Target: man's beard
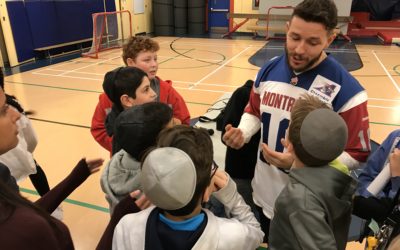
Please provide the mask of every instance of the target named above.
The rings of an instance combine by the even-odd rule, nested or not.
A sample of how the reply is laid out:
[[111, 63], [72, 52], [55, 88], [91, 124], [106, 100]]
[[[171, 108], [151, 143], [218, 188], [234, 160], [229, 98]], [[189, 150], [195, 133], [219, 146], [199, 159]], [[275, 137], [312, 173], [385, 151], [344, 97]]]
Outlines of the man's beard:
[[321, 51], [319, 55], [314, 58], [311, 59], [304, 67], [296, 69], [293, 68], [290, 64], [289, 56], [293, 56], [291, 55], [289, 55], [289, 53], [286, 45], [285, 45], [286, 59], [288, 66], [294, 71], [299, 72], [303, 72], [309, 70], [319, 59], [320, 58], [323, 51]]

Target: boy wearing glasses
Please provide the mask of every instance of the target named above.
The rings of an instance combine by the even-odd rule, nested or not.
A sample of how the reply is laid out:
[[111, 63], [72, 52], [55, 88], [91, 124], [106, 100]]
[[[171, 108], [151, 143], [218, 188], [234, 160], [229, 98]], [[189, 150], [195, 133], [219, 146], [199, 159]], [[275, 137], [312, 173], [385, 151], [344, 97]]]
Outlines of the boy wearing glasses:
[[[154, 205], [138, 213], [127, 215], [121, 219], [114, 232], [113, 243], [113, 249], [230, 249], [256, 249], [262, 241], [264, 235], [259, 224], [248, 206], [237, 192], [235, 184], [224, 171], [218, 170], [213, 161], [213, 149], [211, 140], [206, 130], [179, 125], [161, 132], [156, 149], [151, 150], [144, 159], [142, 165], [141, 183], [143, 188], [143, 192]], [[225, 209], [232, 219], [219, 218], [206, 209], [202, 209], [201, 204], [209, 199], [211, 192], [221, 202], [225, 205]]]

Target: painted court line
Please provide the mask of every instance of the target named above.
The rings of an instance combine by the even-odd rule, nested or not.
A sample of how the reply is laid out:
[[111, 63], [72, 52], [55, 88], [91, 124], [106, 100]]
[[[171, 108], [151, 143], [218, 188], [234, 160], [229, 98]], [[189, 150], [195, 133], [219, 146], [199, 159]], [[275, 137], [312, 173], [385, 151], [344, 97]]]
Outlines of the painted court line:
[[[189, 49], [184, 52], [182, 53], [176, 53], [177, 55], [168, 58], [163, 61], [162, 61], [157, 64], [160, 65], [169, 61], [171, 61], [180, 57], [185, 56], [183, 57], [187, 56], [184, 54], [186, 54], [194, 50], [195, 49]], [[160, 67], [157, 68], [160, 69]]]
[[[90, 209], [96, 210], [102, 212], [109, 213], [109, 209], [104, 207], [88, 203], [75, 200], [66, 198], [64, 201], [64, 202], [75, 205]], [[19, 187], [20, 191], [26, 193], [37, 196], [39, 196], [39, 195], [36, 191], [25, 188]]]
[[[10, 81], [6, 81], [6, 83], [17, 84], [29, 86], [34, 87], [38, 87], [55, 89], [73, 91], [85, 92], [92, 93], [99, 93], [97, 94], [104, 93], [101, 91], [90, 90], [71, 88], [61, 87], [57, 86], [43, 85], [39, 84], [25, 83]], [[186, 101], [187, 104], [200, 105], [205, 106], [209, 106], [212, 104], [206, 103], [194, 102]], [[202, 90], [198, 89], [194, 89], [193, 91], [204, 91]], [[205, 91], [207, 91], [208, 90], [204, 90]], [[187, 90], [189, 89], [184, 89]], [[210, 91], [213, 92], [215, 91]], [[218, 93], [220, 92], [219, 90]]]
[[[380, 54], [400, 54], [400, 51], [392, 51], [388, 52], [390, 51], [380, 50], [378, 49], [377, 51], [376, 49], [372, 51], [379, 53]], [[369, 52], [372, 50], [362, 50], [359, 52]]]
[[84, 77], [66, 76], [68, 75], [59, 74], [53, 75], [55, 74], [40, 73], [36, 73], [34, 72], [33, 74], [46, 76], [61, 77], [67, 78], [80, 79], [84, 80], [99, 81], [103, 81], [103, 78], [99, 79]]
[[[104, 73], [96, 73], [81, 71], [75, 73], [78, 73], [92, 75], [104, 76], [106, 74]], [[65, 72], [65, 70], [53, 69], [44, 69], [46, 70], [42, 70], [44, 71], [48, 70], [49, 71], [64, 72]], [[58, 73], [57, 75], [53, 75], [55, 76], [59, 76]], [[45, 74], [44, 72], [43, 74]]]
[[[187, 88], [178, 87], [174, 86], [175, 89], [189, 90], [192, 91], [207, 92], [220, 93], [226, 93], [227, 91], [214, 90], [202, 89], [194, 89], [192, 88], [196, 86], [194, 86]], [[189, 102], [185, 101], [187, 102], [185, 103], [191, 103]]]
[[390, 109], [399, 110], [400, 112], [400, 106], [389, 107], [385, 106], [373, 105], [367, 105], [368, 107], [377, 108], [386, 109]]
[[[92, 63], [97, 63], [96, 61], [92, 61], [95, 59], [86, 58], [84, 57], [80, 57], [72, 60], [62, 62], [52, 65], [42, 68], [40, 68], [31, 73], [33, 73], [51, 69], [56, 70], [55, 68], [57, 68], [61, 67], [65, 65], [76, 63], [85, 63], [89, 64]], [[116, 54], [116, 55], [118, 54], [114, 51], [110, 50], [112, 51], [106, 51], [101, 54], [102, 55]], [[64, 69], [63, 71], [65, 71]]]
[[59, 75], [62, 76], [66, 74], [73, 72], [76, 72], [78, 70], [90, 67], [101, 64], [102, 63], [107, 62], [113, 60], [117, 58], [120, 58], [118, 57], [112, 57], [112, 58], [100, 61], [101, 62], [98, 62], [91, 64], [81, 67], [71, 70], [65, 72]]
[[[61, 67], [66, 65], [75, 63], [75, 61], [71, 60], [72, 61], [63, 62], [52, 65], [51, 66], [43, 67], [36, 69], [32, 72], [30, 73], [34, 74], [47, 70], [53, 69], [54, 68]], [[54, 70], [56, 70], [55, 68]], [[63, 71], [65, 71], [64, 69]]]
[[[18, 84], [28, 85], [32, 86], [45, 87], [58, 89], [71, 90], [88, 92], [103, 93], [100, 91], [94, 91], [79, 89], [68, 88], [58, 87], [46, 85], [33, 84], [27, 83], [23, 83], [8, 81], [6, 81], [6, 82]], [[71, 76], [61, 75], [57, 75], [42, 73], [37, 73], [37, 75], [52, 76], [57, 77], [72, 78], [76, 79], [89, 80], [102, 82], [103, 80], [104, 79], [100, 79], [88, 78]], [[206, 92], [225, 93], [226, 91], [213, 90], [201, 89], [193, 89], [194, 86], [187, 88], [180, 87], [174, 86], [175, 89], [189, 90], [194, 91]], [[186, 103], [191, 103], [187, 101], [186, 101]]]
[[[237, 88], [241, 86], [242, 85], [228, 85], [220, 84], [204, 83], [199, 83], [198, 86], [202, 85], [209, 86], [213, 86], [226, 87]], [[194, 85], [195, 83], [196, 82], [184, 81], [173, 81], [173, 83], [185, 83], [190, 85]]]
[[42, 122], [50, 123], [60, 125], [75, 127], [89, 129], [92, 127], [83, 125], [69, 123], [61, 122], [50, 120], [37, 118], [33, 117], [29, 117], [30, 121], [31, 120]]
[[89, 90], [81, 89], [71, 88], [55, 86], [46, 85], [38, 84], [28, 83], [22, 82], [6, 81], [8, 83], [24, 85], [34, 87], [38, 87], [54, 89], [64, 90], [73, 91], [85, 92], [94, 93], [102, 93], [102, 91]]
[[381, 101], [396, 102], [400, 102], [400, 99], [392, 99], [378, 98], [367, 98], [370, 100], [377, 100]]
[[260, 48], [266, 44], [266, 42], [263, 42], [263, 44], [257, 45], [238, 44], [218, 44], [220, 43], [212, 44], [208, 44], [210, 43], [205, 44], [201, 43], [191, 42], [182, 41], [182, 44], [179, 44], [180, 41], [178, 40], [174, 42], [174, 45], [179, 46], [189, 45], [193, 45], [199, 47], [199, 46], [204, 47], [216, 48], [221, 47], [232, 48], [230, 47], [239, 48], [248, 48], [246, 47], [255, 48]]
[[397, 83], [388, 71], [379, 58], [376, 54], [374, 50], [372, 50], [372, 54], [374, 55], [378, 62], [381, 66], [389, 78], [392, 82], [397, 91], [400, 93], [400, 88]]
[[249, 47], [247, 47], [247, 48], [243, 50], [239, 53], [237, 54], [233, 57], [224, 63], [216, 69], [211, 72], [198, 81], [192, 86], [188, 89], [193, 89], [195, 87], [205, 79], [206, 79], [218, 71], [230, 62], [234, 60], [249, 49], [251, 48]]
[[[192, 60], [194, 59], [183, 57], [178, 57], [164, 56], [160, 56], [159, 54], [158, 58], [174, 59], [183, 60]], [[198, 60], [208, 61], [212, 61], [219, 62], [220, 60], [221, 59], [217, 59], [201, 58], [195, 58]], [[178, 50], [182, 50], [180, 49], [175, 49]]]
[[393, 124], [389, 123], [377, 122], [370, 122], [370, 124], [380, 125], [389, 126], [396, 126], [396, 127], [400, 126], [400, 124]]

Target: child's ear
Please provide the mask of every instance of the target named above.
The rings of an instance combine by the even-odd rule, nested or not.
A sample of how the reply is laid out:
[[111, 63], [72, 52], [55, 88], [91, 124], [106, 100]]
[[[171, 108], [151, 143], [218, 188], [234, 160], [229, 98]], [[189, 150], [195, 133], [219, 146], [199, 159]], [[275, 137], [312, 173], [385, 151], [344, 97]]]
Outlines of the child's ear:
[[120, 97], [120, 101], [123, 107], [125, 108], [129, 108], [133, 106], [134, 105], [133, 100], [133, 98], [132, 98], [126, 94], [125, 94]]
[[127, 66], [130, 66], [131, 67], [136, 65], [134, 60], [131, 58], [127, 58]]
[[294, 153], [294, 148], [292, 143], [287, 139], [286, 138], [287, 152], [292, 153]]

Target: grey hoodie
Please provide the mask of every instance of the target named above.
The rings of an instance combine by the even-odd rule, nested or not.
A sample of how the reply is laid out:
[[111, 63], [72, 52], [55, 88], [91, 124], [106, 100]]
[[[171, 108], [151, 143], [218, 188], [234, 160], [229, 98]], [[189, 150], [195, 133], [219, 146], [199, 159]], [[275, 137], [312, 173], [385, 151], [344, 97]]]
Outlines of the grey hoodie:
[[141, 189], [140, 182], [140, 163], [131, 156], [123, 150], [119, 150], [111, 159], [103, 171], [100, 182], [102, 190], [106, 195], [106, 199], [109, 203], [110, 207], [110, 213], [112, 214], [114, 207], [124, 198], [131, 192], [138, 189]]
[[280, 194], [275, 203], [275, 215], [271, 223], [270, 229], [269, 244], [269, 249], [305, 249], [309, 250], [318, 249], [345, 249], [351, 216], [352, 206], [352, 199], [356, 186], [356, 181], [350, 176], [330, 166], [324, 166], [316, 168], [307, 167], [291, 170], [289, 177], [289, 182]]

